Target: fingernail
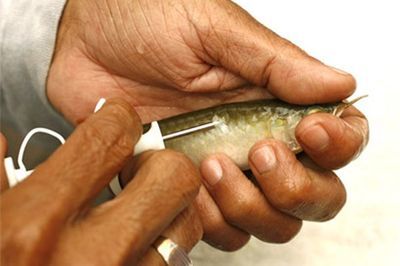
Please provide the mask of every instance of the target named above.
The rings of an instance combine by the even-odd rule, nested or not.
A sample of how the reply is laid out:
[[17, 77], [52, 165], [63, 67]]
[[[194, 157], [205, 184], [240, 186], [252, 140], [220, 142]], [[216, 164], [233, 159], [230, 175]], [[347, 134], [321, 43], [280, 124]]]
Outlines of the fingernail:
[[223, 176], [223, 171], [221, 166], [218, 160], [216, 159], [209, 159], [205, 161], [204, 161], [201, 166], [201, 173], [204, 180], [207, 184], [207, 185], [211, 187], [218, 183], [222, 178]]
[[329, 144], [330, 139], [329, 136], [323, 127], [319, 125], [315, 125], [313, 126], [308, 128], [304, 130], [299, 135], [300, 138], [303, 144], [309, 148], [315, 151], [321, 151], [325, 149]]
[[329, 66], [332, 70], [340, 74], [345, 75], [349, 75], [349, 73], [339, 69], [332, 66]]
[[271, 147], [267, 146], [262, 146], [256, 150], [251, 156], [250, 159], [252, 163], [256, 169], [259, 173], [269, 172], [270, 171], [275, 167], [276, 163], [276, 158], [274, 150]]

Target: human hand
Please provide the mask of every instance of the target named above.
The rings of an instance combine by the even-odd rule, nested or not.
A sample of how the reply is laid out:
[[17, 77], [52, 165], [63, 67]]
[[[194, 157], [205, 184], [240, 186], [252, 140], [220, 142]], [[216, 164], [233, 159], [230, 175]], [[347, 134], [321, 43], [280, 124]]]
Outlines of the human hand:
[[265, 140], [255, 144], [249, 154], [249, 163], [251, 168], [250, 181], [227, 155], [219, 154], [211, 156], [202, 162], [201, 171], [205, 186], [201, 188], [199, 195], [196, 201], [203, 222], [204, 239], [215, 247], [226, 250], [235, 250], [243, 246], [252, 234], [265, 242], [280, 243], [287, 242], [299, 232], [303, 220], [316, 221], [325, 221], [333, 218], [343, 206], [346, 199], [346, 191], [340, 180], [331, 169], [341, 167], [357, 156], [368, 140], [368, 125], [362, 114], [353, 108], [347, 110], [341, 119], [324, 114], [313, 115], [305, 119], [296, 129], [296, 135], [301, 144], [304, 135], [311, 134], [308, 130], [316, 130], [308, 127], [306, 123], [315, 124], [326, 130], [329, 137], [326, 143], [314, 148], [303, 145], [305, 152], [296, 157], [282, 142], [271, 140]]
[[[202, 227], [192, 204], [200, 185], [199, 173], [186, 157], [173, 151], [146, 152], [136, 160], [133, 180], [127, 185], [123, 192], [114, 199], [96, 207], [91, 206], [92, 200], [113, 178], [132, 155], [133, 149], [142, 132], [140, 120], [129, 105], [125, 102], [111, 100], [98, 112], [90, 117], [78, 127], [65, 143], [46, 161], [37, 167], [31, 176], [15, 187], [2, 192], [0, 201], [1, 205], [1, 265], [120, 265], [124, 264], [155, 265], [165, 265], [161, 257], [151, 245], [161, 235], [171, 239], [188, 252], [202, 237]], [[5, 150], [5, 140], [2, 136], [0, 146], [1, 164], [4, 160]], [[5, 177], [4, 166], [0, 165], [2, 184]]]
[[260, 24], [242, 9], [228, 0], [211, 1], [177, 0], [139, 0], [135, 1], [123, 0], [116, 1], [102, 0], [69, 0], [63, 14], [57, 38], [57, 44], [47, 83], [47, 94], [52, 104], [68, 119], [76, 124], [90, 114], [99, 98], [122, 97], [126, 99], [134, 106], [144, 123], [175, 114], [232, 101], [277, 97], [288, 102], [302, 104], [329, 102], [342, 100], [353, 93], [356, 83], [351, 75], [339, 72], [308, 56], [305, 52]]
[[[70, 0], [65, 10], [61, 24], [54, 59], [49, 73], [47, 91], [50, 100], [56, 108], [75, 124], [82, 120], [89, 114], [100, 97], [124, 97], [135, 107], [143, 121], [147, 122], [175, 114], [230, 101], [277, 97], [290, 103], [305, 104], [338, 101], [352, 94], [356, 84], [352, 76], [329, 67], [311, 57], [294, 45], [264, 27], [238, 6], [227, 0], [213, 1], [186, 1], [180, 0], [160, 1], [118, 1]], [[351, 161], [365, 145], [368, 135], [367, 120], [353, 108], [341, 119], [329, 115], [315, 114], [304, 119], [297, 129], [297, 136], [307, 155], [298, 160], [281, 145], [268, 141], [264, 145], [272, 145], [277, 157], [279, 168], [268, 186], [277, 190], [270, 191], [260, 183], [261, 190], [248, 183], [232, 164], [222, 165], [224, 177], [221, 181], [227, 181], [232, 175], [240, 179], [224, 186], [228, 189], [208, 188], [216, 203], [212, 204], [210, 195], [203, 197], [202, 214], [206, 240], [224, 249], [236, 249], [246, 242], [250, 233], [266, 241], [277, 242], [287, 241], [300, 229], [301, 219], [314, 220], [325, 220], [331, 218], [339, 211], [345, 200], [345, 191], [336, 176], [329, 169], [340, 167]], [[256, 214], [249, 225], [243, 224], [238, 220], [250, 217], [248, 212]], [[322, 197], [330, 182], [336, 185], [329, 192], [330, 197]], [[326, 134], [316, 131], [314, 125], [318, 125], [325, 129]], [[221, 203], [221, 197], [231, 201], [229, 206]], [[257, 182], [262, 183], [263, 173], [257, 173]], [[287, 199], [285, 204], [276, 201]], [[284, 199], [278, 192], [285, 192]]]

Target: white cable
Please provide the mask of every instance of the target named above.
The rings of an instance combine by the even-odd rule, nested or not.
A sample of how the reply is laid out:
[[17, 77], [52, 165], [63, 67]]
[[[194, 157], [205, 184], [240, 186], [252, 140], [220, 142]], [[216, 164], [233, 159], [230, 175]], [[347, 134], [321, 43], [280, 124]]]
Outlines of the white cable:
[[[27, 171], [25, 166], [23, 162], [24, 153], [27, 145], [32, 136], [38, 133], [42, 133], [47, 134], [54, 137], [59, 140], [61, 144], [65, 143], [64, 137], [58, 133], [52, 130], [45, 128], [40, 127], [30, 130], [23, 140], [20, 147], [17, 160], [19, 169], [15, 168], [11, 157], [5, 158], [4, 163], [7, 175], [8, 180], [10, 187], [14, 186], [18, 183], [23, 181], [27, 177], [31, 174], [34, 170]], [[101, 98], [97, 104], [95, 108], [95, 113], [103, 106], [106, 101], [104, 98]]]
[[30, 131], [25, 137], [20, 147], [18, 155], [18, 165], [21, 170], [26, 171], [26, 168], [23, 162], [23, 157], [27, 144], [33, 135], [37, 133], [42, 133], [50, 135], [56, 138], [63, 144], [65, 143], [65, 139], [58, 133], [52, 130], [45, 128], [38, 127], [40, 128], [35, 128]]
[[[7, 174], [9, 179], [9, 183], [13, 186], [20, 182], [28, 176], [33, 172], [33, 170], [27, 171], [25, 166], [23, 162], [23, 158], [26, 147], [29, 141], [34, 134], [41, 133], [47, 134], [56, 138], [63, 144], [66, 142], [62, 135], [52, 130], [45, 128], [40, 127], [33, 129], [27, 134], [23, 140], [19, 150], [18, 159], [18, 163], [19, 169], [15, 169], [11, 158], [6, 158], [5, 163]], [[158, 123], [155, 121], [151, 123], [151, 127], [148, 132], [141, 137], [135, 148], [135, 155], [149, 149], [155, 149], [157, 150], [165, 148], [161, 132]], [[122, 188], [117, 175], [109, 184], [110, 188], [115, 195], [119, 194], [121, 192]], [[94, 112], [96, 112], [105, 104], [106, 100], [103, 98], [101, 98], [96, 105]]]

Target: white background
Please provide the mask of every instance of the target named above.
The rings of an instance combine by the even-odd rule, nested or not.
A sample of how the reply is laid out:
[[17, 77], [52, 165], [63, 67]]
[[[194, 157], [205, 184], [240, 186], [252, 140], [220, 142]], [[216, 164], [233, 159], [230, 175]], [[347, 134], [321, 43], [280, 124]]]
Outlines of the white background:
[[301, 1], [277, 0], [273, 1], [249, 0], [237, 0], [236, 2], [265, 25], [302, 48], [310, 54], [326, 63], [350, 72], [356, 77], [358, 85], [356, 96], [368, 94], [368, 98], [356, 105], [366, 114], [370, 122], [370, 141], [368, 147], [357, 160], [338, 172], [347, 189], [348, 195], [347, 203], [343, 210], [334, 220], [323, 224], [306, 222], [301, 232], [292, 242], [282, 245], [265, 244], [255, 240], [237, 253], [225, 253], [213, 250], [205, 244], [199, 246], [191, 255], [199, 265], [258, 265], [281, 266], [285, 265], [310, 266], [318, 265], [331, 266], [355, 266], [400, 265], [400, 169], [400, 28], [400, 1], [393, 0], [373, 1], [350, 0], [320, 1], [315, 0]]

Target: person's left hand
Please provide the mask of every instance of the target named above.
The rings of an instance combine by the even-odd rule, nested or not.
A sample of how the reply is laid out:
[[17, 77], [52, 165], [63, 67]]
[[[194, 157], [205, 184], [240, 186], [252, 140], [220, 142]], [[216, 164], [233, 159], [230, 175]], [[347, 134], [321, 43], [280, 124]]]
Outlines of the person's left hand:
[[[48, 77], [47, 94], [52, 104], [69, 120], [76, 124], [85, 119], [100, 97], [123, 97], [133, 105], [144, 123], [176, 114], [233, 101], [275, 97], [291, 103], [307, 104], [339, 101], [351, 95], [355, 88], [355, 80], [351, 75], [334, 69], [309, 56], [305, 52], [260, 24], [240, 7], [227, 0], [212, 1], [162, 0], [121, 0], [115, 1], [69, 0], [64, 12], [59, 31], [56, 49]], [[329, 169], [340, 167], [351, 161], [365, 145], [368, 134], [367, 120], [354, 108], [341, 119], [329, 115], [315, 114], [303, 120], [297, 129], [297, 137], [307, 155], [298, 160], [282, 144], [268, 141], [255, 147], [271, 147], [275, 153], [276, 163], [271, 171], [257, 170], [256, 163], [251, 163], [261, 189], [250, 183], [226, 157], [219, 155], [223, 178], [219, 182], [208, 187], [212, 196], [200, 201], [206, 240], [223, 249], [233, 250], [243, 245], [251, 234], [269, 242], [286, 242], [300, 230], [301, 220], [325, 220], [333, 217], [341, 208], [345, 200], [345, 191], [338, 178]], [[258, 153], [255, 148], [250, 155], [251, 162], [254, 154], [260, 154], [269, 160], [265, 152]], [[211, 172], [203, 165], [203, 175], [207, 178]]]
[[[327, 121], [320, 120], [321, 114], [317, 116], [312, 115], [300, 123], [296, 130], [296, 134], [306, 153], [295, 156], [284, 143], [274, 140], [264, 140], [255, 144], [249, 154], [249, 163], [252, 171], [247, 171], [247, 176], [235, 165], [229, 157], [223, 154], [212, 155], [201, 163], [201, 173], [205, 184], [201, 189], [196, 201], [203, 221], [204, 239], [209, 243], [218, 248], [230, 251], [235, 250], [243, 246], [249, 239], [251, 234], [266, 242], [279, 243], [287, 242], [299, 232], [303, 220], [314, 221], [326, 221], [335, 217], [344, 205], [346, 198], [346, 191], [341, 181], [335, 173], [331, 170], [342, 166], [359, 154], [360, 148], [364, 146], [368, 138], [368, 127], [364, 116], [352, 107], [344, 112], [342, 120], [328, 115], [322, 115]], [[325, 128], [329, 135], [327, 144], [314, 149], [305, 145], [302, 139], [314, 129], [308, 127], [308, 123], [316, 121], [314, 126]], [[335, 125], [339, 127], [339, 131], [334, 130]], [[359, 127], [350, 127], [356, 123]], [[315, 162], [325, 167], [318, 166]]]
[[132, 180], [120, 194], [112, 200], [93, 207], [93, 200], [131, 158], [134, 146], [142, 134], [141, 121], [130, 105], [120, 100], [110, 100], [97, 112], [81, 123], [61, 147], [60, 147], [26, 179], [9, 189], [4, 164], [4, 157], [6, 153], [6, 140], [0, 132], [0, 176], [1, 182], [0, 207], [1, 211], [0, 262], [1, 266], [86, 265], [166, 265], [153, 243], [160, 237], [169, 238], [187, 253], [202, 238], [202, 225], [193, 204], [201, 183], [198, 170], [186, 156], [172, 150], [150, 151], [141, 154], [134, 163], [134, 170], [131, 175]]

